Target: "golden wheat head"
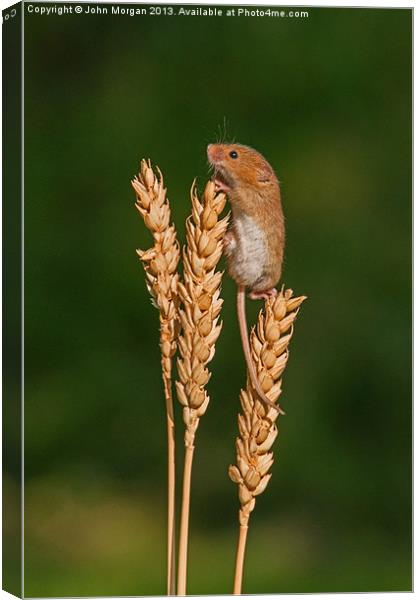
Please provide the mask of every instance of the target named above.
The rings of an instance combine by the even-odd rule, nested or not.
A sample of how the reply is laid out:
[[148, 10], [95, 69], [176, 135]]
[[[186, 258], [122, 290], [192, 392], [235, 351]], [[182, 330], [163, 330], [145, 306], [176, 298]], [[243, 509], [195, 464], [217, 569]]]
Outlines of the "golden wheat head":
[[154, 246], [145, 251], [137, 250], [138, 255], [144, 267], [146, 276], [146, 283], [154, 304], [160, 312], [162, 364], [165, 376], [170, 379], [171, 367], [171, 359], [176, 350], [177, 324], [177, 292], [178, 276], [176, 272], [180, 256], [179, 246], [174, 225], [170, 223], [171, 213], [162, 174], [157, 167], [157, 176], [153, 170], [150, 161], [141, 160], [139, 175], [131, 182], [136, 194], [136, 207], [153, 236]]
[[220, 215], [224, 208], [226, 201], [225, 194], [215, 193], [214, 182], [208, 182], [201, 200], [198, 197], [194, 183], [191, 190], [192, 212], [186, 223], [186, 231], [187, 243], [183, 251], [183, 261], [184, 271], [183, 282], [178, 284], [179, 296], [181, 303], [180, 315], [181, 327], [181, 334], [178, 341], [180, 357], [177, 362], [179, 378], [176, 384], [178, 398], [183, 407], [183, 419], [186, 426], [185, 439], [192, 443], [200, 418], [206, 411], [209, 401], [205, 387], [210, 377], [207, 365], [215, 354], [215, 343], [221, 331], [221, 326], [218, 322], [222, 304], [220, 296], [222, 272], [215, 270], [222, 254], [223, 238], [227, 228], [229, 216], [220, 219]]
[[[240, 508], [239, 518], [241, 525], [247, 525], [250, 514], [255, 507], [256, 497], [265, 490], [271, 476], [269, 471], [273, 463], [272, 446], [278, 434], [278, 429], [275, 422], [279, 415], [278, 411], [265, 405], [259, 398], [248, 379], [246, 389], [241, 391], [240, 398], [242, 413], [238, 415], [239, 436], [236, 440], [236, 449], [237, 465], [228, 467], [230, 478], [238, 485]], [[293, 325], [301, 304], [306, 298], [305, 296], [293, 297], [290, 289], [285, 291], [282, 289], [275, 298], [268, 299], [265, 303], [265, 309], [260, 311], [256, 327], [251, 332], [250, 340], [253, 357], [256, 365], [259, 380], [265, 393], [271, 401], [276, 402], [281, 394], [282, 375], [288, 361], [288, 348], [293, 332]]]

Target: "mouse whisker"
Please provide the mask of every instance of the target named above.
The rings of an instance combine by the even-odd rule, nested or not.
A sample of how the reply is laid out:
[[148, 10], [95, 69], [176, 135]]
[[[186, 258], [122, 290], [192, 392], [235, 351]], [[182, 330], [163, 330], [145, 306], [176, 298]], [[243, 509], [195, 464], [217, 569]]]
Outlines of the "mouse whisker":
[[219, 123], [218, 126], [218, 144], [222, 144], [223, 143], [222, 128], [221, 123]]

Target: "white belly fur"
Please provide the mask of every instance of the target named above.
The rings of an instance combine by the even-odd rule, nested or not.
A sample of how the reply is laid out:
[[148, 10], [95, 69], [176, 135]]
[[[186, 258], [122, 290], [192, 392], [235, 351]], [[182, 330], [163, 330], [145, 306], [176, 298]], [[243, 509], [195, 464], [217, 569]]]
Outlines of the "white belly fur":
[[254, 219], [245, 214], [241, 210], [233, 210], [234, 228], [236, 245], [232, 254], [230, 264], [230, 273], [237, 282], [250, 287], [259, 279], [264, 275], [268, 254], [266, 244], [266, 236]]

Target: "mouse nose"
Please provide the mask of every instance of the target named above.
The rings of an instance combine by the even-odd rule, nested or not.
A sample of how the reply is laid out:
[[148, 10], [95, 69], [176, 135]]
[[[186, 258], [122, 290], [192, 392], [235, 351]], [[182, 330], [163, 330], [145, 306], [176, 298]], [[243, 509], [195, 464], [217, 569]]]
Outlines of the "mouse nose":
[[[207, 156], [209, 161], [212, 162], [216, 161], [216, 160], [221, 158], [218, 146], [217, 144], [209, 144], [207, 147]], [[217, 151], [218, 148], [218, 153]]]

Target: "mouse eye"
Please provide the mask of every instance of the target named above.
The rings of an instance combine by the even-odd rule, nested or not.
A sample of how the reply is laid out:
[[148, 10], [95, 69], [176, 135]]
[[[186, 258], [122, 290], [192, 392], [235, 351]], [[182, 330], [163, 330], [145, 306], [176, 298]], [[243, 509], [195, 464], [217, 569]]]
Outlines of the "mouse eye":
[[234, 159], [238, 158], [238, 153], [235, 151], [231, 151], [229, 154], [230, 157]]

